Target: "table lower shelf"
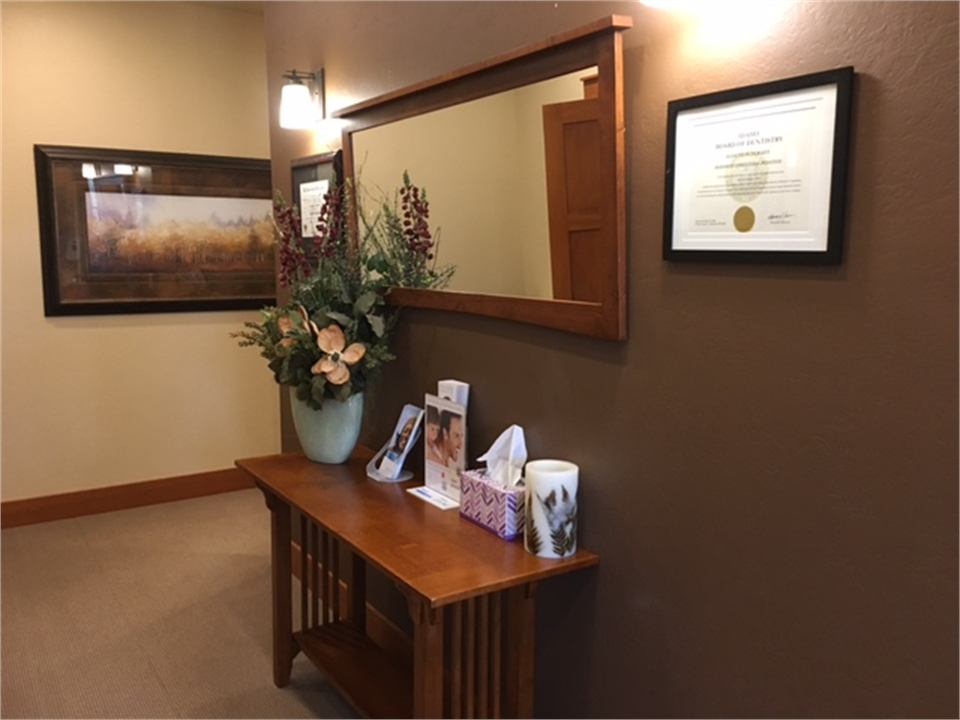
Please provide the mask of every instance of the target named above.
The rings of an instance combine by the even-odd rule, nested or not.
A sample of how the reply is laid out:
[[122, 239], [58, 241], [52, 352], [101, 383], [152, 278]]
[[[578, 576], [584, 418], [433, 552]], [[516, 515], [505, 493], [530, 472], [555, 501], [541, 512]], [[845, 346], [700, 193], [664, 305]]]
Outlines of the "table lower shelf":
[[374, 718], [410, 718], [413, 714], [413, 678], [412, 671], [396, 662], [367, 636], [344, 623], [337, 622], [295, 633], [294, 638], [298, 646], [311, 661], [362, 715]]

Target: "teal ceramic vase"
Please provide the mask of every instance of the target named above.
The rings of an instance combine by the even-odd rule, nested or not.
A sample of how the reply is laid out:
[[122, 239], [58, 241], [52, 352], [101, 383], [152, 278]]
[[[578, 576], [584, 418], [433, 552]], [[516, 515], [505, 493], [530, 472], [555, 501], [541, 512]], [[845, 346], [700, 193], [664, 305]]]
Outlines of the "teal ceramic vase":
[[358, 442], [361, 426], [363, 410], [363, 393], [357, 393], [351, 396], [344, 402], [328, 398], [324, 402], [321, 410], [316, 410], [297, 398], [295, 388], [290, 388], [291, 409], [295, 428], [302, 450], [310, 460], [321, 463], [340, 464], [347, 460]]

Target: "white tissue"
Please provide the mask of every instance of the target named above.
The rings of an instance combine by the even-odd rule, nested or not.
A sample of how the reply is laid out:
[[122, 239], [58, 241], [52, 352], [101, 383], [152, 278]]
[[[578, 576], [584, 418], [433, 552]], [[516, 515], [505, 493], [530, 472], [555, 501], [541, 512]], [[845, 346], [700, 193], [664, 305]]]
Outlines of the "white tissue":
[[478, 461], [486, 461], [487, 469], [487, 475], [496, 483], [505, 487], [517, 485], [520, 481], [522, 470], [527, 458], [527, 452], [523, 429], [517, 425], [510, 425], [494, 442], [485, 454], [479, 457]]

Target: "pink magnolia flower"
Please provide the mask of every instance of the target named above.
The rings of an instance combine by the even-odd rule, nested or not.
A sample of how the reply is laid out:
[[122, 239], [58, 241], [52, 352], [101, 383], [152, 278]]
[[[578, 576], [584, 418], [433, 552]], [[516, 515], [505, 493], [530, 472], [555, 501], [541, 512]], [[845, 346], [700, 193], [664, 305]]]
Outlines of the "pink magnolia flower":
[[284, 347], [289, 347], [294, 344], [295, 338], [289, 336], [295, 329], [295, 325], [292, 319], [288, 315], [278, 317], [277, 322], [278, 328], [284, 337], [280, 340], [279, 344]]
[[317, 332], [317, 343], [320, 350], [326, 355], [310, 369], [313, 374], [324, 374], [329, 382], [335, 385], [343, 385], [350, 377], [349, 365], [354, 365], [364, 357], [367, 348], [361, 343], [354, 343], [347, 347], [345, 337], [341, 328], [332, 322], [329, 326]]

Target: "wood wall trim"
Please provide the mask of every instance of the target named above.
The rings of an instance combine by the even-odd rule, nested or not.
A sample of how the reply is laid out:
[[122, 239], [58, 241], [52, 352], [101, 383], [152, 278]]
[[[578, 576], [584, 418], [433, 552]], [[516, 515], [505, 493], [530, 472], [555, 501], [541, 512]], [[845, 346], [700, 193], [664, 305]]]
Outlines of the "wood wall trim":
[[220, 470], [129, 484], [73, 492], [27, 499], [0, 502], [0, 528], [4, 529], [131, 508], [164, 503], [222, 493], [254, 488], [255, 484], [249, 474], [237, 468]]
[[332, 113], [332, 117], [346, 119], [356, 113], [400, 99], [410, 95], [424, 92], [435, 87], [517, 61], [547, 50], [612, 30], [622, 31], [633, 27], [633, 17], [624, 15], [613, 15], [501, 54], [495, 57], [471, 64], [451, 72], [367, 99]]
[[[366, 632], [370, 639], [378, 645], [397, 662], [407, 664], [411, 663], [412, 653], [412, 640], [397, 626], [371, 604], [366, 603]], [[300, 581], [301, 555], [301, 546], [295, 541], [291, 541], [292, 575]], [[348, 601], [347, 584], [341, 579], [340, 584], [341, 605], [345, 606]]]

